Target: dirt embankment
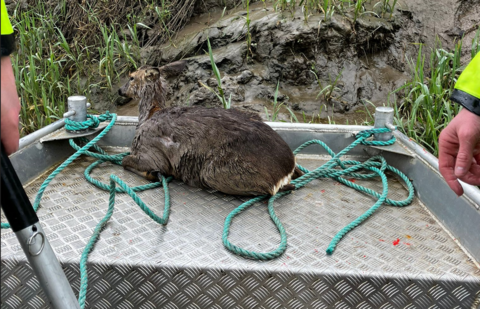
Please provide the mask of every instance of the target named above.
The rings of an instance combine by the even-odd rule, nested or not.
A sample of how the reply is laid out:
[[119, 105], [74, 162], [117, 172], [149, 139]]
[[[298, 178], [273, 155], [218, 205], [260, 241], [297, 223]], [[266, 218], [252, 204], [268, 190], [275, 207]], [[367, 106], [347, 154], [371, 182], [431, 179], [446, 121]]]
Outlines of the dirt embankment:
[[[364, 113], [354, 113], [372, 107], [368, 102], [378, 105], [386, 104], [389, 93], [403, 84], [410, 74], [408, 59], [416, 58], [419, 43], [425, 43], [428, 48], [434, 46], [437, 35], [444, 48], [453, 48], [453, 42], [467, 32], [464, 51], [468, 51], [474, 31], [470, 30], [480, 23], [479, 0], [457, 1], [452, 0], [434, 1], [399, 1], [391, 18], [378, 18], [371, 14], [363, 14], [354, 25], [351, 13], [344, 16], [336, 13], [330, 21], [325, 22], [322, 15], [314, 14], [306, 20], [302, 11], [277, 13], [271, 6], [256, 3], [250, 7], [250, 32], [252, 36], [251, 55], [247, 48], [245, 23], [247, 11], [240, 7], [224, 12], [215, 0], [202, 2], [203, 8], [176, 36], [175, 40], [159, 46], [153, 46], [143, 49], [142, 55], [147, 64], [156, 66], [180, 59], [187, 59], [189, 63], [187, 71], [179, 78], [170, 81], [172, 94], [169, 105], [189, 105], [220, 106], [220, 102], [213, 93], [201, 86], [198, 80], [214, 88], [217, 84], [212, 73], [205, 40], [210, 39], [217, 65], [222, 74], [222, 82], [227, 98], [231, 93], [233, 106], [263, 113], [266, 107], [271, 112], [275, 89], [278, 81], [279, 85], [278, 101], [295, 112], [301, 122], [305, 114], [307, 121], [320, 114], [324, 121], [328, 115], [338, 122], [360, 122], [367, 117]], [[119, 113], [135, 114], [135, 101], [119, 109]], [[336, 86], [330, 96], [318, 93], [328, 85]], [[283, 110], [281, 119], [290, 120], [290, 114]]]
[[[231, 95], [233, 107], [260, 112], [265, 119], [265, 108], [271, 115], [275, 88], [279, 84], [278, 102], [283, 104], [279, 119], [290, 121], [290, 114], [285, 108], [291, 109], [300, 121], [322, 121], [329, 116], [337, 123], [363, 121], [366, 117], [364, 108], [386, 104], [389, 93], [403, 84], [411, 74], [407, 59], [416, 59], [419, 43], [425, 43], [428, 50], [435, 45], [437, 36], [444, 49], [451, 49], [455, 41], [464, 35], [464, 53], [468, 52], [476, 28], [480, 22], [480, 0], [399, 0], [392, 15], [382, 13], [375, 1], [367, 2], [365, 10], [375, 12], [360, 15], [355, 23], [352, 11], [345, 14], [336, 13], [327, 22], [320, 13], [309, 14], [307, 19], [302, 10], [278, 12], [269, 1], [252, 3], [249, 10], [251, 42], [250, 51], [247, 45], [246, 11], [240, 0], [171, 0], [169, 5], [171, 17], [168, 25], [162, 25], [151, 4], [136, 1], [117, 0], [110, 3], [108, 10], [100, 11], [99, 17], [127, 19], [136, 14], [140, 22], [149, 28], [138, 28], [141, 45], [140, 56], [141, 64], [159, 66], [180, 59], [188, 60], [187, 70], [180, 76], [170, 81], [169, 106], [187, 105], [220, 106], [220, 102], [214, 94], [200, 85], [199, 81], [215, 89], [217, 83], [212, 72], [206, 42], [208, 37], [212, 45], [215, 61], [222, 75], [222, 82], [227, 98]], [[62, 30], [67, 36], [88, 38], [89, 28], [88, 16], [80, 13], [78, 1], [66, 0], [72, 6], [67, 6]], [[116, 111], [121, 115], [137, 115], [136, 102], [126, 102], [114, 94], [99, 91], [91, 95], [96, 109]], [[103, 1], [89, 0], [90, 5], [102, 7]], [[52, 8], [58, 13], [60, 9], [52, 3]], [[16, 3], [6, 0], [8, 7]], [[126, 75], [118, 86], [126, 80]], [[129, 34], [125, 28], [122, 33]]]

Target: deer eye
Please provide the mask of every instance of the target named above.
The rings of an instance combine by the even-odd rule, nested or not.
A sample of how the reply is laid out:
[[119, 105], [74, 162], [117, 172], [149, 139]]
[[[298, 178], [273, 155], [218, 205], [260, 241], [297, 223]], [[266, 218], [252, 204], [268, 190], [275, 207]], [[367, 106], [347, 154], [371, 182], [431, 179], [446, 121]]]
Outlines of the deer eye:
[[134, 77], [130, 77], [130, 81], [133, 81], [134, 79]]

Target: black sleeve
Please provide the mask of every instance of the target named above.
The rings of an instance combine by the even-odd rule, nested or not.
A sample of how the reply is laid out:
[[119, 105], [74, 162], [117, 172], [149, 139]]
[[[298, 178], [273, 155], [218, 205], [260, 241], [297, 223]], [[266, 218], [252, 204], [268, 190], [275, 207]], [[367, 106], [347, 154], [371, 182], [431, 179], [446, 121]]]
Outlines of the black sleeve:
[[450, 98], [450, 100], [451, 100], [461, 105], [468, 110], [473, 113], [479, 116], [480, 116], [480, 99], [473, 96], [463, 91], [455, 88]]
[[7, 56], [14, 52], [15, 50], [15, 38], [14, 33], [6, 35], [1, 35], [0, 47], [1, 51], [1, 56]]

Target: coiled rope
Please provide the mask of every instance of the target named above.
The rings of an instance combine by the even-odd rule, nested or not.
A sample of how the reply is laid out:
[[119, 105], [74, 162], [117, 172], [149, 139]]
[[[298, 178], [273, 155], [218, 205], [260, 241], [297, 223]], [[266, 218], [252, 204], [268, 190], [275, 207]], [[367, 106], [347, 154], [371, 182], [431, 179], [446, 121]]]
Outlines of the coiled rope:
[[[413, 200], [414, 190], [412, 183], [403, 173], [387, 164], [384, 158], [376, 156], [362, 163], [357, 161], [341, 161], [340, 157], [344, 155], [359, 144], [368, 145], [392, 145], [395, 141], [395, 137], [386, 142], [366, 140], [375, 133], [385, 133], [391, 131], [385, 128], [362, 131], [356, 135], [356, 140], [350, 145], [336, 154], [324, 143], [318, 140], [312, 140], [303, 144], [294, 151], [295, 155], [308, 146], [319, 143], [333, 158], [324, 164], [311, 172], [299, 165], [298, 166], [305, 174], [291, 182], [297, 190], [315, 179], [330, 177], [348, 186], [377, 198], [377, 202], [366, 212], [345, 227], [334, 236], [326, 251], [328, 255], [332, 253], [342, 237], [374, 213], [383, 203], [399, 207], [407, 206]], [[81, 130], [98, 127], [99, 123], [105, 121], [110, 121], [106, 128], [97, 136], [90, 141], [85, 138], [78, 139], [86, 145], [81, 147], [76, 144], [73, 139], [69, 140], [70, 145], [77, 151], [50, 174], [41, 186], [32, 207], [37, 211], [45, 189], [56, 176], [71, 163], [82, 154], [99, 159], [85, 170], [85, 176], [87, 180], [99, 188], [110, 192], [109, 205], [106, 215], [97, 225], [81, 256], [80, 263], [81, 282], [79, 296], [80, 307], [84, 309], [88, 284], [87, 263], [88, 257], [100, 235], [103, 228], [113, 214], [116, 193], [127, 193], [144, 212], [156, 222], [163, 225], [167, 224], [170, 212], [170, 202], [168, 184], [172, 179], [159, 174], [159, 182], [131, 188], [115, 175], [110, 175], [110, 185], [104, 184], [90, 176], [91, 171], [106, 161], [119, 165], [128, 152], [114, 155], [109, 155], [95, 144], [108, 133], [115, 123], [117, 115], [107, 112], [97, 117], [87, 114], [87, 121], [80, 123], [65, 119], [65, 128], [69, 130]], [[224, 225], [222, 240], [225, 247], [234, 253], [251, 259], [267, 260], [279, 257], [287, 248], [287, 237], [285, 229], [275, 213], [273, 206], [275, 200], [290, 193], [291, 191], [277, 193], [273, 196], [258, 196], [240, 205], [227, 216]], [[280, 246], [273, 251], [264, 253], [245, 250], [233, 244], [228, 240], [229, 230], [234, 217], [254, 204], [268, 198], [268, 211], [281, 236]], [[158, 216], [134, 193], [154, 188], [162, 185], [165, 193], [165, 204], [162, 217]], [[406, 183], [409, 193], [407, 198], [402, 201], [395, 201], [387, 198], [388, 186], [385, 170], [392, 171], [401, 177]], [[368, 179], [379, 175], [384, 186], [381, 194], [352, 182], [344, 178]], [[374, 172], [370, 174], [361, 174], [356, 172], [363, 169]], [[9, 223], [1, 223], [1, 228], [10, 228]], [[88, 150], [92, 147], [99, 153], [95, 153]]]
[[[395, 137], [388, 141], [367, 141], [366, 139], [370, 137], [375, 133], [386, 133], [391, 131], [386, 128], [381, 128], [377, 129], [367, 130], [361, 132], [356, 135], [356, 140], [343, 150], [336, 154], [324, 143], [318, 140], [312, 140], [305, 143], [298, 147], [294, 152], [295, 155], [308, 146], [315, 144], [321, 145], [329, 154], [332, 158], [328, 162], [314, 170], [310, 171], [297, 164], [297, 165], [305, 174], [291, 182], [297, 190], [315, 179], [322, 178], [332, 178], [350, 187], [373, 196], [379, 200], [368, 210], [363, 214], [345, 227], [335, 235], [326, 250], [327, 254], [332, 254], [340, 240], [351, 230], [357, 226], [369, 217], [384, 203], [394, 206], [401, 207], [409, 205], [412, 201], [414, 196], [414, 190], [413, 185], [407, 176], [394, 167], [388, 165], [383, 157], [377, 156], [371, 158], [363, 163], [356, 161], [341, 161], [339, 158], [347, 153], [356, 146], [360, 144], [369, 145], [377, 145], [381, 146], [392, 145], [395, 141]], [[249, 258], [261, 260], [267, 260], [275, 258], [281, 255], [286, 250], [287, 242], [287, 236], [284, 227], [276, 215], [273, 206], [273, 202], [277, 199], [292, 192], [290, 191], [277, 193], [274, 197], [266, 195], [257, 197], [244, 203], [231, 212], [227, 217], [225, 221], [222, 239], [224, 246], [236, 254]], [[264, 253], [245, 250], [233, 244], [228, 240], [229, 230], [234, 217], [255, 203], [268, 199], [268, 211], [270, 216], [281, 236], [280, 244], [275, 250]], [[388, 192], [388, 184], [385, 170], [389, 170], [399, 175], [406, 184], [409, 192], [408, 197], [402, 201], [396, 201], [387, 198]], [[381, 177], [383, 188], [382, 193], [380, 194], [368, 188], [356, 184], [342, 177], [361, 179], [367, 179], [377, 176]], [[370, 174], [360, 174], [355, 172], [364, 169], [374, 172]]]

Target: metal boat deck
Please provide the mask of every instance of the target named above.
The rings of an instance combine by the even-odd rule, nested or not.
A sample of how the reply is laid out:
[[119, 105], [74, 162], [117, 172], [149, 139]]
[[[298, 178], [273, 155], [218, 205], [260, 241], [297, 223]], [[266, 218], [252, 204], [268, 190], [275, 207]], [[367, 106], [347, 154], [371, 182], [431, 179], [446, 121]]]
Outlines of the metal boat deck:
[[[91, 254], [88, 261], [89, 282], [87, 308], [384, 308], [473, 308], [475, 299], [480, 299], [480, 270], [475, 259], [475, 247], [461, 241], [447, 226], [451, 223], [438, 216], [439, 210], [427, 205], [422, 198], [430, 193], [418, 192], [412, 204], [406, 207], [383, 206], [371, 217], [345, 237], [331, 256], [324, 253], [332, 238], [338, 231], [373, 205], [376, 200], [330, 179], [313, 180], [305, 187], [275, 201], [275, 209], [288, 234], [288, 249], [282, 256], [270, 261], [249, 260], [233, 254], [223, 247], [221, 238], [225, 217], [235, 208], [248, 199], [190, 187], [176, 180], [169, 184], [171, 200], [171, 215], [166, 227], [155, 223], [125, 194], [117, 194], [114, 213]], [[43, 228], [77, 295], [80, 283], [79, 266], [80, 256], [96, 225], [107, 212], [109, 194], [86, 181], [83, 172], [95, 160], [81, 156], [51, 182], [44, 195], [38, 215]], [[47, 308], [46, 299], [12, 230], [1, 230], [2, 281], [1, 308]], [[248, 250], [271, 251], [278, 245], [280, 238], [268, 215], [266, 204], [258, 203], [234, 219], [229, 238], [231, 242]], [[110, 174], [115, 174], [132, 186], [146, 184], [145, 180], [111, 163], [105, 163], [92, 172], [92, 176], [108, 184]], [[58, 149], [67, 147], [65, 141], [30, 145], [14, 163], [21, 165], [34, 155], [59, 153]], [[107, 152], [129, 151], [122, 140], [132, 132], [131, 123], [119, 126], [105, 141]], [[160, 216], [163, 209], [163, 192], [162, 187], [139, 193], [143, 201]], [[298, 163], [312, 170], [330, 159], [317, 148], [297, 157]], [[56, 164], [51, 164], [24, 187], [32, 202], [43, 181], [58, 163], [58, 158], [51, 158]], [[427, 164], [412, 152], [410, 156], [385, 152], [390, 164]], [[389, 173], [389, 198], [400, 200], [408, 195], [401, 181]], [[469, 207], [479, 215], [474, 222], [480, 222], [480, 211], [470, 199], [458, 198], [461, 203], [451, 204], [447, 207]], [[331, 135], [348, 139], [346, 132], [324, 132], [301, 129], [307, 134], [324, 134], [324, 139], [336, 140]], [[381, 193], [381, 180], [355, 180], [355, 182]], [[352, 153], [352, 158], [364, 161], [367, 157], [364, 148]], [[291, 144], [300, 142], [291, 136], [292, 131], [285, 129], [282, 136]], [[432, 195], [450, 195], [443, 186]], [[470, 231], [475, 234], [480, 227], [470, 226]], [[413, 178], [417, 191], [420, 181]], [[402, 167], [407, 173], [412, 168]], [[24, 180], [31, 176], [24, 173]], [[433, 198], [426, 196], [427, 203]]]

